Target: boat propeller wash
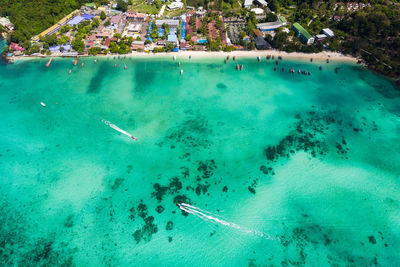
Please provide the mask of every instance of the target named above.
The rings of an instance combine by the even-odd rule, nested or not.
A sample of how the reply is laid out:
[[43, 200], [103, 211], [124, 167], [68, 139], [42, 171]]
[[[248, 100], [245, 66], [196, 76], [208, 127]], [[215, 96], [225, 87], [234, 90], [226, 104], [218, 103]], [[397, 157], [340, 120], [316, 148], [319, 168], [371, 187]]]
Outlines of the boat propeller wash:
[[109, 121], [107, 121], [103, 119], [102, 122], [107, 125], [114, 129], [115, 130], [133, 139], [133, 140], [137, 140], [138, 139], [129, 133], [123, 130], [117, 126], [113, 124]]
[[220, 218], [216, 215], [209, 212], [188, 204], [182, 203], [177, 203], [177, 205], [181, 210], [196, 216], [200, 218], [205, 221], [209, 221], [223, 225], [232, 228], [234, 228], [244, 233], [247, 233], [270, 240], [274, 240], [278, 238], [271, 237], [269, 234], [263, 233], [259, 231], [250, 229], [250, 228], [233, 223]]

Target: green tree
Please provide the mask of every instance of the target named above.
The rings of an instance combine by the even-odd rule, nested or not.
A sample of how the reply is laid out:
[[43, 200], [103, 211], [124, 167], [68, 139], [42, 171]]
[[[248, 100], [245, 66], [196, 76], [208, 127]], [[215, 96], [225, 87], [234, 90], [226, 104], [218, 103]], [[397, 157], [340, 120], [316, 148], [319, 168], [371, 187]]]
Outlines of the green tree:
[[100, 16], [101, 20], [103, 20], [104, 21], [107, 17], [104, 11], [101, 11], [101, 15]]
[[71, 45], [73, 49], [80, 53], [82, 53], [84, 51], [85, 47], [85, 45], [83, 41], [82, 40], [82, 39], [75, 38], [72, 42]]
[[100, 25], [100, 21], [96, 18], [95, 17], [92, 21], [92, 25], [94, 29], [95, 28], [99, 26]]
[[190, 41], [191, 39], [191, 35], [189, 34], [187, 34], [185, 38], [186, 41]]
[[127, 2], [126, 2], [123, 0], [117, 0], [117, 5], [116, 9], [122, 11], [122, 12], [126, 12], [128, 8], [128, 6]]

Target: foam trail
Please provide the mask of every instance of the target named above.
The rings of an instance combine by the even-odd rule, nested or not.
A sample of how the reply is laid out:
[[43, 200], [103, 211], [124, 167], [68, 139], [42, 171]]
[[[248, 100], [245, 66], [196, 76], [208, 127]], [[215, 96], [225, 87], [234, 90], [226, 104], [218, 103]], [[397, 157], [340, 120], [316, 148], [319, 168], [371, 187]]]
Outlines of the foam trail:
[[236, 223], [229, 222], [211, 215], [211, 213], [202, 210], [196, 207], [184, 203], [180, 203], [179, 206], [180, 209], [186, 212], [196, 216], [202, 219], [207, 221], [211, 221], [239, 230], [242, 232], [246, 233], [250, 233], [267, 239], [271, 239], [273, 238], [269, 235], [256, 230], [253, 230], [249, 228], [235, 224]]
[[111, 121], [102, 120], [102, 122], [119, 132], [133, 139], [134, 140], [138, 139], [129, 133], [121, 129], [115, 125], [110, 122]]

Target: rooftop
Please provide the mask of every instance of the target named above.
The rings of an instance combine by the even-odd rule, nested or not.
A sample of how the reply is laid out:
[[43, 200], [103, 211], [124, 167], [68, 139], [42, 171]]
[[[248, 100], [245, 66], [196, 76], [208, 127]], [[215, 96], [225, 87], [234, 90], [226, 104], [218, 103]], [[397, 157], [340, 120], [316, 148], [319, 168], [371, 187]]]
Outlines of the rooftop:
[[308, 39], [312, 38], [311, 34], [310, 34], [298, 23], [294, 23], [293, 26], [295, 29], [307, 39]]

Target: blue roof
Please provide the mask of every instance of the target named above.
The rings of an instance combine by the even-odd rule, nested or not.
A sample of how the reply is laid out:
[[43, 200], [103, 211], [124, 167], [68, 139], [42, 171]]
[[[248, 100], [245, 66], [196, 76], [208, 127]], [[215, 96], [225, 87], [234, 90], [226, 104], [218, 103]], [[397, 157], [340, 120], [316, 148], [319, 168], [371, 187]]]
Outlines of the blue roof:
[[82, 17], [87, 20], [90, 20], [96, 16], [89, 14], [83, 14]]
[[71, 49], [71, 45], [69, 44], [65, 44], [67, 45], [55, 46], [51, 46], [49, 47], [49, 51], [54, 52], [60, 52], [60, 48], [63, 47], [65, 52], [66, 51], [72, 50]]
[[176, 42], [177, 41], [177, 37], [176, 34], [169, 34], [168, 37], [168, 42]]
[[196, 41], [198, 42], [196, 43], [202, 44], [207, 43], [207, 40], [205, 39], [201, 39]]
[[176, 47], [171, 51], [175, 52], [179, 52], [179, 48]]
[[159, 29], [157, 30], [158, 34], [158, 37], [162, 37], [164, 34], [165, 30], [163, 29]]
[[68, 22], [69, 25], [76, 25], [82, 22], [84, 19], [82, 16], [76, 16], [69, 21]]

